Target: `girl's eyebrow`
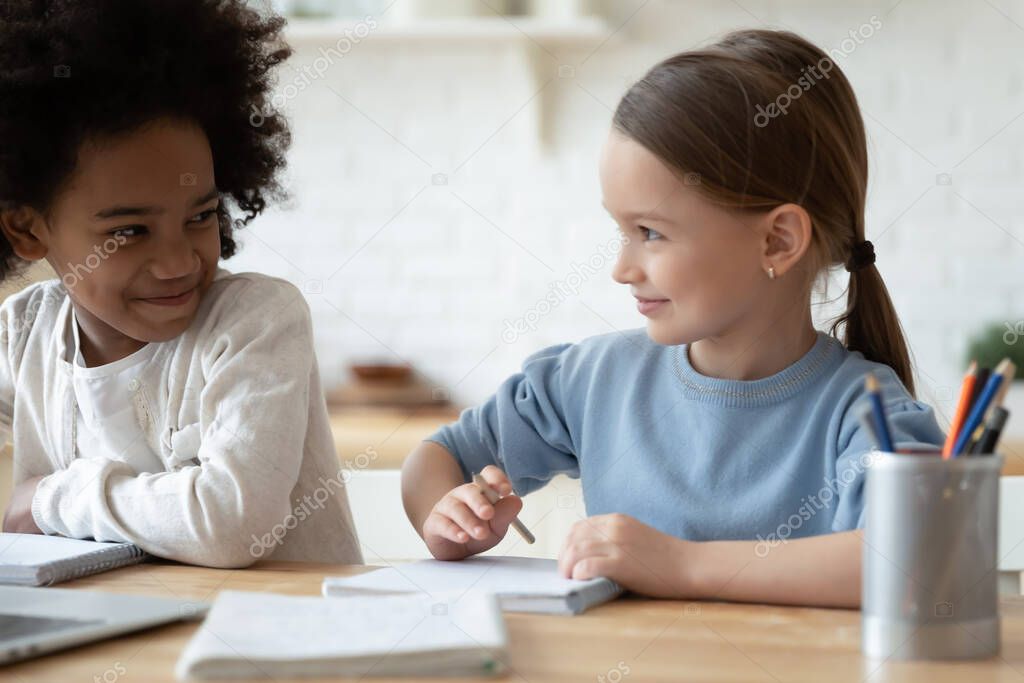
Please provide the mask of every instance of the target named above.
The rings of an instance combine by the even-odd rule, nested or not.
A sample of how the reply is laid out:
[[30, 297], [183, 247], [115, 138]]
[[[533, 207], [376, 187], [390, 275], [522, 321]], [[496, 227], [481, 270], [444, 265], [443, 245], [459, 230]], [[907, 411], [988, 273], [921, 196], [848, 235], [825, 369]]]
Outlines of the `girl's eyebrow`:
[[[647, 212], [639, 211], [627, 212], [622, 215], [622, 219], [629, 221], [633, 220], [646, 221], [655, 221], [665, 223], [669, 223], [673, 222], [672, 219], [653, 210]], [[611, 211], [605, 207], [605, 208], [611, 215]]]
[[[647, 212], [637, 211], [623, 213], [622, 218], [626, 220], [632, 220], [637, 219], [655, 221], [665, 223], [671, 223], [672, 219], [667, 216], [661, 214], [656, 211], [657, 207]], [[615, 217], [614, 213], [606, 204], [602, 199], [601, 205], [607, 213]]]
[[[92, 218], [100, 220], [118, 217], [131, 216], [158, 215], [165, 212], [164, 207], [150, 206], [114, 206], [96, 212]], [[214, 187], [202, 196], [192, 202], [191, 207], [194, 208], [206, 203], [219, 196], [219, 189]]]
[[672, 221], [670, 218], [654, 211], [648, 212], [637, 212], [626, 214], [625, 218], [634, 219], [641, 221], [654, 221], [666, 223]]

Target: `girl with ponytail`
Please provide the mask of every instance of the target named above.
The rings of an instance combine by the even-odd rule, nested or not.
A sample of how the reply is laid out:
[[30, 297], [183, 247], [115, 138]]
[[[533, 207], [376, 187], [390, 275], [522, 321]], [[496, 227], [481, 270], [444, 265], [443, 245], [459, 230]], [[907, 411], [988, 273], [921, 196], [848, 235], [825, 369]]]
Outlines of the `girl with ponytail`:
[[[823, 51], [793, 33], [750, 29], [731, 34], [712, 46], [679, 54], [659, 63], [625, 93], [614, 115], [599, 165], [604, 204], [625, 237], [612, 276], [630, 289], [648, 323], [645, 331], [619, 332], [540, 350], [486, 402], [463, 413], [409, 455], [403, 471], [403, 497], [408, 516], [436, 558], [459, 559], [488, 549], [500, 541], [524, 504], [520, 498], [562, 473], [581, 478], [585, 510], [563, 543], [558, 562], [563, 575], [579, 579], [606, 575], [634, 592], [655, 596], [853, 607], [859, 605], [865, 474], [875, 450], [857, 415], [867, 402], [863, 379], [870, 372], [879, 378], [895, 447], [939, 446], [945, 438], [930, 407], [916, 400], [907, 346], [864, 228], [867, 152], [863, 122], [850, 83]], [[847, 308], [827, 332], [815, 330], [811, 314], [813, 288], [834, 269], [849, 270]], [[469, 479], [480, 472], [504, 497], [493, 506]], [[527, 525], [550, 511], [528, 507], [522, 516]]]

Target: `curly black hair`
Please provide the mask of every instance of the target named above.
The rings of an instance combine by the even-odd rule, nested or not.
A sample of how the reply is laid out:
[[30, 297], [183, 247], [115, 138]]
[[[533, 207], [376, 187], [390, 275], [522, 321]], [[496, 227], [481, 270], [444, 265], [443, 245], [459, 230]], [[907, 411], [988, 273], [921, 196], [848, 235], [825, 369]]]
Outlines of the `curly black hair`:
[[[128, 133], [155, 119], [169, 117], [199, 124], [209, 140], [218, 190], [245, 214], [234, 220], [222, 201], [220, 213], [221, 258], [228, 258], [237, 251], [232, 231], [245, 225], [265, 209], [268, 199], [285, 196], [278, 179], [291, 138], [285, 118], [271, 107], [272, 70], [292, 53], [281, 37], [283, 18], [262, 15], [239, 0], [3, 0], [0, 10], [0, 208], [33, 207], [45, 215], [62, 186], [74, 170], [80, 145], [87, 140]], [[0, 281], [17, 271], [24, 263], [14, 254], [11, 244], [0, 234]]]

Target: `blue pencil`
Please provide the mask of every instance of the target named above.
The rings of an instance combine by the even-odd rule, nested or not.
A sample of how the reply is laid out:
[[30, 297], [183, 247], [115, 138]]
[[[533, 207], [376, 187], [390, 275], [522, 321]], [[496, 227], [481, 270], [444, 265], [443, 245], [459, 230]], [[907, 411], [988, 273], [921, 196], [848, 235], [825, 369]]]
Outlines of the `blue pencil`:
[[974, 432], [984, 417], [992, 400], [1004, 380], [1004, 374], [1008, 372], [1012, 361], [1008, 359], [1003, 359], [991, 374], [988, 381], [972, 407], [968, 417], [963, 426], [953, 447], [952, 457], [956, 457], [965, 452], [967, 446], [973, 437]]
[[858, 413], [858, 418], [870, 441], [872, 446], [876, 449], [880, 450], [884, 450], [881, 445], [877, 434], [877, 430], [874, 418], [874, 414], [872, 405], [868, 404], [862, 406]]
[[894, 445], [892, 441], [891, 434], [887, 422], [880, 392], [880, 387], [877, 379], [873, 374], [869, 373], [866, 377], [865, 384], [874, 414], [879, 445], [881, 449], [887, 452], [894, 452]]

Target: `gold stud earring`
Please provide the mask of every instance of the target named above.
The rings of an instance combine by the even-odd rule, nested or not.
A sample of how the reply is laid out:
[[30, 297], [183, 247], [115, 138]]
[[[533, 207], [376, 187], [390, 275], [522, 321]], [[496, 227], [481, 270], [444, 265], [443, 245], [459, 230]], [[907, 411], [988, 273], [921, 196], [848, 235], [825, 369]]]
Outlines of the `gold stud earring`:
[[775, 278], [775, 274], [774, 267], [770, 266], [768, 270], [768, 273], [769, 279], [774, 280]]

